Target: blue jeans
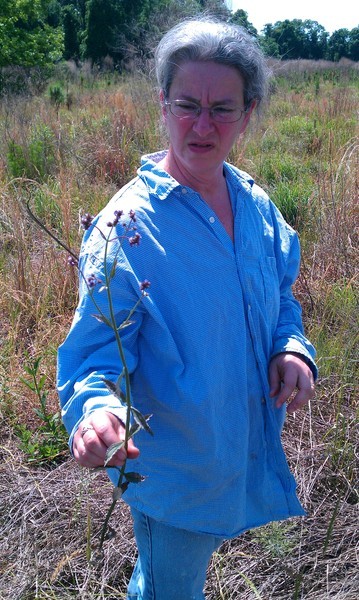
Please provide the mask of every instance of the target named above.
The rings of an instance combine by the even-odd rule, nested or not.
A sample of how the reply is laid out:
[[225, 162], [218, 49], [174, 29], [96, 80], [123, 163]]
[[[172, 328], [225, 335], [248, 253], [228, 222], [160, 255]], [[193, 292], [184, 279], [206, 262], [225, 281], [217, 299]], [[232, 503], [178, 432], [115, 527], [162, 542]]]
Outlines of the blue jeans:
[[206, 569], [213, 553], [221, 544], [223, 539], [215, 536], [195, 533], [163, 524], [134, 509], [131, 509], [134, 523], [134, 530], [139, 556], [129, 583], [127, 600], [203, 600], [205, 597], [203, 593], [206, 577]]

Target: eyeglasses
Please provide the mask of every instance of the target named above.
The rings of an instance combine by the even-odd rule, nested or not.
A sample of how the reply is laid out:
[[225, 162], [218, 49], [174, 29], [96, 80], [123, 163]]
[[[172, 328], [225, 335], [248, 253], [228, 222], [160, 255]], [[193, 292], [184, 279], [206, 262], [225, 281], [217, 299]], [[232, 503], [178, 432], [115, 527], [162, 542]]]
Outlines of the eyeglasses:
[[248, 112], [249, 108], [245, 109], [241, 109], [237, 107], [231, 107], [223, 105], [219, 105], [212, 107], [202, 107], [201, 105], [191, 101], [183, 100], [175, 100], [171, 101], [165, 101], [164, 105], [168, 107], [170, 111], [175, 117], [183, 119], [194, 120], [199, 117], [203, 110], [208, 110], [211, 118], [216, 122], [227, 123], [232, 123], [238, 121], [242, 116]]

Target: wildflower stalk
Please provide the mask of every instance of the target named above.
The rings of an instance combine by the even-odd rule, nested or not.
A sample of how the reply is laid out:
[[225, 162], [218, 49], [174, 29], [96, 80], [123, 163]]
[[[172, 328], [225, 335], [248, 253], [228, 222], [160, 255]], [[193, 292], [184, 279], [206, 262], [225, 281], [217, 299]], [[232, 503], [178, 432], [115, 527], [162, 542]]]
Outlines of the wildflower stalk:
[[[120, 489], [123, 481], [127, 462], [127, 453], [130, 427], [131, 405], [131, 390], [130, 377], [123, 347], [118, 328], [116, 322], [112, 296], [110, 287], [114, 264], [112, 266], [110, 275], [108, 272], [107, 262], [108, 246], [110, 234], [106, 241], [104, 258], [106, 291], [109, 311], [109, 315], [111, 326], [114, 332], [121, 361], [123, 368], [122, 373], [125, 379], [125, 401], [127, 409], [126, 417], [125, 430], [124, 448], [126, 452], [126, 457], [121, 468], [117, 485], [117, 489]], [[116, 493], [115, 493], [111, 504], [107, 512], [101, 531], [100, 538], [99, 549], [101, 552], [106, 536], [109, 522], [118, 500]], [[138, 305], [142, 298], [141, 298], [132, 309], [124, 322], [128, 322], [135, 309]], [[118, 253], [116, 253], [115, 262]], [[122, 242], [119, 247], [121, 248]]]
[[[74, 252], [42, 223], [31, 210], [29, 202], [27, 202], [27, 210], [31, 218], [37, 225], [69, 254], [69, 263], [77, 268], [98, 313], [95, 317], [113, 330], [122, 366], [122, 371], [116, 384], [104, 378], [104, 383], [110, 392], [126, 405], [125, 435], [124, 440], [114, 444], [107, 449], [104, 466], [99, 469], [105, 468], [119, 449], [123, 447], [127, 454], [121, 468], [111, 467], [120, 472], [117, 484], [114, 489], [112, 502], [107, 512], [99, 535], [100, 539], [96, 554], [101, 559], [105, 540], [110, 536], [109, 521], [117, 503], [130, 483], [140, 483], [145, 478], [137, 473], [126, 473], [128, 442], [141, 428], [154, 435], [147, 422], [151, 415], [144, 416], [132, 406], [130, 375], [120, 334], [120, 330], [130, 325], [132, 317], [144, 297], [148, 295], [146, 291], [150, 284], [146, 279], [140, 286], [141, 295], [129, 312], [127, 316], [121, 324], [117, 325], [111, 289], [111, 283], [116, 271], [117, 259], [123, 244], [123, 239], [128, 239], [131, 246], [139, 243], [141, 236], [137, 233], [129, 239], [129, 233], [132, 229], [136, 229], [134, 225], [136, 218], [134, 211], [129, 212], [130, 221], [125, 225], [124, 234], [120, 236], [116, 235], [112, 237], [115, 228], [123, 214], [122, 211], [116, 211], [114, 221], [108, 224], [110, 231], [107, 236], [95, 225], [105, 242], [104, 257], [104, 271], [105, 281], [101, 282], [94, 276], [86, 277], [79, 265], [79, 258]], [[106, 290], [107, 299], [108, 315], [105, 314], [94, 297], [94, 289], [98, 283], [104, 283], [99, 292]], [[109, 270], [108, 255], [109, 244], [116, 241], [119, 243]], [[93, 217], [86, 213], [81, 219], [82, 228], [86, 230], [92, 226]], [[124, 379], [125, 393], [121, 390], [120, 382]], [[131, 428], [131, 414], [134, 418], [135, 423]]]

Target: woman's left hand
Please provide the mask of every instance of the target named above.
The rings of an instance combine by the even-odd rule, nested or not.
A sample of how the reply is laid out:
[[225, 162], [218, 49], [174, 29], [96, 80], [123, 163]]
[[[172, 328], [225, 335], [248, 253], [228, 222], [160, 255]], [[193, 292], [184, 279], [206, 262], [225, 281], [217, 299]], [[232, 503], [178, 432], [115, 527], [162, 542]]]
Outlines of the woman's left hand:
[[290, 399], [294, 391], [298, 390], [288, 404], [287, 412], [292, 413], [306, 405], [309, 400], [314, 397], [315, 387], [313, 374], [307, 363], [297, 354], [284, 352], [275, 356], [270, 362], [269, 369], [270, 397], [277, 396], [276, 405], [278, 408]]

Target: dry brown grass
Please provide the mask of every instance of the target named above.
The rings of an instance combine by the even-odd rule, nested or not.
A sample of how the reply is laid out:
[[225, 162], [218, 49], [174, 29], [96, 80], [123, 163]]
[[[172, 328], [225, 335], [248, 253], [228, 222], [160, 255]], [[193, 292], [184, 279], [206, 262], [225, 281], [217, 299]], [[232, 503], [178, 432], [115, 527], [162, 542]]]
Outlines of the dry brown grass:
[[[286, 428], [285, 445], [288, 457], [299, 483], [299, 492], [308, 513], [307, 517], [272, 525], [249, 532], [237, 539], [225, 543], [214, 557], [208, 571], [207, 600], [233, 599], [250, 600], [254, 598], [283, 600], [298, 598], [309, 600], [357, 600], [359, 586], [357, 557], [359, 538], [357, 525], [358, 509], [353, 482], [348, 482], [333, 464], [333, 458], [328, 452], [327, 433], [334, 425], [330, 405], [334, 400], [333, 382], [325, 382], [320, 385], [328, 388], [328, 406], [313, 404], [305, 414], [291, 419]], [[0, 597], [4, 600], [81, 598], [85, 600], [125, 598], [126, 582], [137, 557], [132, 535], [129, 511], [123, 503], [119, 505], [112, 521], [117, 530], [117, 537], [107, 543], [103, 568], [90, 567], [86, 559], [88, 548], [88, 526], [94, 540], [99, 529], [110, 497], [110, 483], [101, 475], [93, 476], [68, 460], [54, 469], [29, 469], [16, 449], [16, 441], [4, 435], [0, 470], [1, 572]], [[355, 432], [348, 428], [347, 436], [355, 440]]]

